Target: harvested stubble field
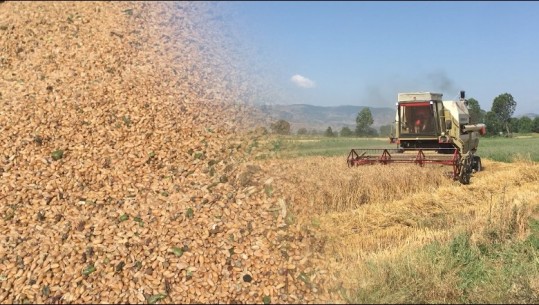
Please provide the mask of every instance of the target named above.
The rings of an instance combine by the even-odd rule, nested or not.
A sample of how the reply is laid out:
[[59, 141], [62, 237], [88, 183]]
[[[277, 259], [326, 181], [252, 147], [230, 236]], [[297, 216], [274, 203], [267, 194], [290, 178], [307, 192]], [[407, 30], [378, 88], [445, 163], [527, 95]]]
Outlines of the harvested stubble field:
[[539, 299], [539, 268], [537, 264], [539, 253], [539, 164], [525, 159], [507, 163], [483, 159], [484, 171], [473, 174], [471, 185], [464, 186], [445, 177], [448, 167], [439, 166], [391, 165], [374, 165], [352, 168], [347, 168], [345, 156], [335, 157], [318, 156], [266, 161], [272, 164], [276, 177], [287, 177], [274, 185], [287, 189], [295, 208], [296, 222], [318, 239], [318, 249], [324, 256], [330, 272], [331, 289], [339, 292], [350, 303], [498, 303], [511, 302], [536, 304]]
[[248, 136], [240, 131], [249, 129], [253, 121], [261, 122], [241, 100], [248, 92], [226, 53], [226, 41], [218, 39], [219, 18], [210, 19], [211, 4], [192, 2], [7, 2], [0, 4], [0, 302], [5, 303], [244, 303], [307, 303], [333, 300], [325, 287], [324, 271], [318, 253], [308, 250], [315, 239], [286, 221], [287, 204], [281, 189], [270, 193], [273, 173], [251, 162], [246, 146]]

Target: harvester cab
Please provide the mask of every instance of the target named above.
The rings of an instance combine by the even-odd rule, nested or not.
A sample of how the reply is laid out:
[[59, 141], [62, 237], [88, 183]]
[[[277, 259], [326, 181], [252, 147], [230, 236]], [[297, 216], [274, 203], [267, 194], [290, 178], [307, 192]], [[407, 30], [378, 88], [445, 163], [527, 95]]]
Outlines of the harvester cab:
[[390, 137], [390, 143], [397, 143], [397, 148], [363, 149], [351, 149], [347, 161], [349, 166], [379, 163], [385, 164], [392, 163], [414, 163], [422, 166], [426, 164], [439, 164], [453, 166], [451, 176], [463, 184], [468, 184], [473, 170], [478, 171], [482, 169], [480, 157], [475, 155], [479, 141], [479, 136], [485, 134], [486, 125], [482, 124], [470, 124], [470, 118], [465, 97], [465, 92], [461, 90], [459, 101], [443, 101], [440, 93], [423, 92], [403, 93], [398, 94], [395, 122], [395, 137]]

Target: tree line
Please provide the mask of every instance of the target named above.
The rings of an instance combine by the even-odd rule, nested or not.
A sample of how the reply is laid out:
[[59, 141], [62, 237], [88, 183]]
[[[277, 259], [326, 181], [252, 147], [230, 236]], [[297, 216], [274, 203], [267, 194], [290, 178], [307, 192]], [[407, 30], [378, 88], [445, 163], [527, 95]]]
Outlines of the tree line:
[[532, 119], [526, 115], [519, 118], [513, 116], [517, 103], [511, 94], [505, 93], [499, 95], [493, 100], [490, 111], [486, 111], [480, 108], [478, 101], [474, 98], [468, 99], [468, 105], [470, 116], [470, 123], [474, 124], [482, 122], [486, 124], [487, 132], [488, 136], [504, 135], [505, 136], [512, 136], [512, 133], [530, 133], [532, 132], [539, 133], [539, 115]]
[[[467, 99], [470, 118], [470, 124], [485, 123], [487, 127], [487, 135], [491, 136], [500, 135], [511, 136], [513, 132], [520, 133], [529, 133], [534, 132], [539, 133], [539, 116], [532, 118], [525, 116], [519, 118], [513, 117], [514, 112], [517, 104], [512, 95], [508, 93], [504, 93], [494, 98], [490, 111], [486, 111], [481, 108], [478, 101], [474, 98]], [[330, 125], [323, 133], [315, 130], [308, 131], [306, 128], [298, 128], [297, 135], [323, 135], [329, 137], [355, 137], [394, 136], [394, 124], [381, 125], [378, 130], [372, 127], [374, 120], [370, 108], [365, 107], [356, 115], [356, 126], [354, 130], [349, 127], [344, 127], [339, 131], [333, 130]], [[284, 135], [290, 135], [290, 124], [284, 120], [279, 120], [272, 123], [270, 127], [273, 133]]]
[[[371, 127], [374, 121], [371, 112], [369, 108], [363, 108], [358, 114], [356, 118], [356, 128], [353, 130], [345, 126], [340, 131], [333, 131], [330, 125], [322, 134], [318, 131], [314, 130], [309, 131], [305, 128], [300, 128], [296, 131], [298, 135], [318, 135], [323, 134], [324, 136], [333, 137], [340, 136], [344, 137], [361, 136], [378, 136], [378, 131]], [[291, 129], [290, 124], [285, 120], [281, 119], [270, 124], [270, 128], [273, 133], [283, 135], [287, 135], [291, 134]], [[391, 124], [386, 126], [390, 128]]]

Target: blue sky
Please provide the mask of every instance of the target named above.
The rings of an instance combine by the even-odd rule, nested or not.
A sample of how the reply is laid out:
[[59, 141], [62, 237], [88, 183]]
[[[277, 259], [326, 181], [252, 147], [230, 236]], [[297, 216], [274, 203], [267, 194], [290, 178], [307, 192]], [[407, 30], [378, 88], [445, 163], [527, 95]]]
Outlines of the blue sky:
[[517, 102], [516, 115], [530, 112], [539, 113], [539, 2], [485, 2], [438, 2], [386, 2], [382, 1], [364, 2], [287, 2], [231, 2], [227, 3], [234, 13], [230, 18], [231, 22], [242, 35], [243, 46], [251, 51], [251, 57], [270, 90], [275, 94], [266, 102], [279, 103], [301, 103], [324, 106], [341, 105], [358, 105], [376, 107], [393, 107], [398, 92], [423, 91], [442, 92], [445, 99], [457, 98], [460, 90], [465, 90], [467, 97], [477, 99], [483, 109], [490, 110], [494, 97], [506, 92], [512, 94]]

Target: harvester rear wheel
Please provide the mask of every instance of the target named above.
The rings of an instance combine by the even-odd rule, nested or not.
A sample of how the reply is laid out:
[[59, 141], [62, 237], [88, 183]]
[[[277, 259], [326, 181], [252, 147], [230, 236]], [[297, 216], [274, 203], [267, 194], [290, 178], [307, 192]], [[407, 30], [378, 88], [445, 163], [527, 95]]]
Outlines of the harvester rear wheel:
[[473, 170], [475, 170], [477, 172], [483, 171], [482, 170], [481, 158], [478, 156], [474, 156], [473, 159]]

